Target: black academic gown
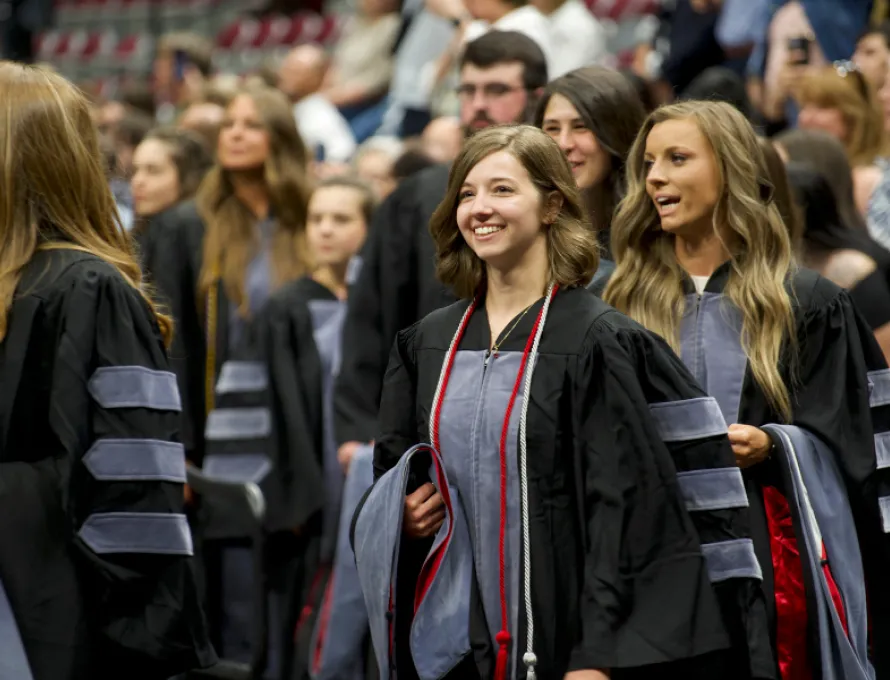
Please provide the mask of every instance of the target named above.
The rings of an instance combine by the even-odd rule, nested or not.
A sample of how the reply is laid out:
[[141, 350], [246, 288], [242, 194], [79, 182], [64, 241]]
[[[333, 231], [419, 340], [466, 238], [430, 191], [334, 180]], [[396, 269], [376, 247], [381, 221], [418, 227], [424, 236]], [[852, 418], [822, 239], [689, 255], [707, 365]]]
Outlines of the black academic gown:
[[[292, 603], [300, 606], [293, 610], [292, 629], [296, 650], [284, 677], [295, 680], [309, 677], [319, 617], [325, 602], [337, 600], [329, 587], [338, 536], [341, 500], [345, 476], [337, 459], [337, 449], [333, 432], [332, 403], [334, 378], [340, 366], [342, 329], [345, 306], [329, 289], [307, 276], [283, 287], [271, 297], [267, 305], [254, 324], [254, 332], [266, 337], [260, 344], [269, 364], [275, 386], [275, 409], [283, 411], [280, 425], [284, 433], [280, 446], [293, 457], [308, 446], [312, 446], [313, 462], [310, 474], [299, 480], [301, 486], [293, 489], [291, 497], [311, 498], [315, 513], [309, 518], [301, 535], [307, 542], [298, 579], [294, 579]], [[298, 418], [292, 417], [296, 407], [302, 409], [304, 415]], [[306, 436], [306, 429], [312, 430], [312, 438]], [[285, 394], [286, 389], [294, 393], [292, 397]], [[309, 507], [309, 503], [304, 500], [300, 506]]]
[[9, 598], [35, 680], [73, 680], [77, 678], [132, 678], [160, 680], [215, 661], [198, 598], [190, 557], [193, 545], [183, 513], [184, 453], [178, 437], [180, 400], [156, 322], [146, 304], [114, 268], [90, 254], [68, 249], [39, 252], [26, 267], [11, 312], [8, 334], [0, 345], [0, 579]]
[[[711, 402], [665, 343], [581, 288], [557, 292], [547, 319], [531, 387], [527, 426], [532, 582], [538, 679], [560, 680], [568, 670], [612, 669], [612, 678], [643, 677], [772, 677], [773, 664], [755, 559], [748, 536], [744, 491], [720, 417], [718, 429], [694, 435], [670, 432], [672, 418], [656, 420], [655, 408], [703, 408]], [[489, 331], [484, 307], [476, 308], [461, 342], [442, 410], [442, 457], [447, 467], [477, 446], [462, 440], [490, 441], [475, 460], [481, 470], [497, 459], [504, 409], [498, 405], [489, 419], [478, 404], [500, 404], [514, 382], [519, 360], [542, 305], [539, 300], [509, 335], [495, 358], [488, 357]], [[406, 449], [428, 440], [431, 406], [445, 355], [468, 304], [466, 300], [440, 310], [398, 334], [384, 384], [374, 470], [378, 478], [396, 466]], [[431, 543], [402, 538], [394, 605], [395, 645], [399, 677], [413, 677], [406, 639], [413, 614], [416, 575]], [[473, 582], [470, 630], [473, 652], [448, 678], [493, 677], [496, 648], [481, 602], [491, 603], [489, 569], [477, 561]], [[459, 491], [478, 549], [490, 551], [498, 536], [483, 535], [493, 515], [481, 506], [500, 495], [490, 477], [473, 490], [467, 487], [466, 471], [448, 469]], [[716, 499], [710, 510], [684, 505], [683, 495], [696, 489], [708, 495], [711, 474], [735, 480], [734, 499]], [[701, 545], [743, 547], [734, 575], [718, 573], [721, 565], [706, 563]], [[526, 677], [522, 662], [527, 624], [512, 585], [507, 603], [519, 621], [512, 633], [518, 679]], [[412, 470], [408, 491], [428, 480], [425, 469]], [[519, 543], [513, 541], [507, 565], [521, 565]], [[357, 512], [352, 532], [370, 505], [367, 499]], [[510, 432], [515, 436], [521, 395], [514, 410]], [[507, 582], [516, 583], [518, 566], [509, 566]], [[359, 571], [366, 564], [356, 544]], [[372, 619], [372, 631], [386, 623]]]
[[[324, 498], [318, 455], [322, 444], [320, 395], [321, 369], [313, 352], [300, 351], [311, 339], [311, 320], [301, 306], [288, 306], [288, 299], [270, 295], [263, 307], [246, 320], [238, 343], [229, 340], [231, 306], [222, 284], [217, 285], [212, 328], [208, 320], [209, 303], [198, 300], [198, 280], [202, 265], [204, 225], [193, 202], [187, 202], [164, 214], [152, 227], [153, 278], [160, 299], [167, 301], [178, 325], [170, 357], [183, 395], [185, 443], [189, 460], [213, 477], [257, 483], [265, 496], [267, 539], [266, 551], [267, 583], [275, 595], [272, 618], [280, 620], [280, 634], [273, 632], [273, 640], [279, 640], [284, 665], [292, 656], [294, 612], [294, 584], [300, 582]], [[211, 620], [222, 622], [224, 601], [210, 593], [207, 607], [218, 615]], [[208, 585], [212, 591], [223, 587], [208, 563]], [[208, 345], [213, 349], [212, 375], [208, 375]], [[208, 410], [207, 394], [214, 400]]]
[[[890, 537], [883, 528], [878, 498], [890, 496], [890, 470], [876, 464], [874, 434], [890, 430], [890, 406], [869, 407], [869, 372], [887, 368], [884, 358], [865, 320], [854, 307], [847, 292], [810, 270], [799, 270], [789, 282], [797, 331], [797, 360], [783, 362], [782, 373], [794, 399], [792, 424], [817, 437], [837, 455], [837, 462], [847, 486], [862, 553], [870, 614], [872, 650], [878, 679], [890, 675], [890, 590], [886, 576], [890, 567]], [[756, 426], [782, 422], [753, 378], [740, 345], [738, 319], [726, 309], [715, 308], [729, 277], [730, 264], [722, 265], [709, 279], [703, 296], [697, 296], [690, 280], [686, 282], [687, 306], [682, 343], [682, 358], [707, 392], [718, 397], [727, 421]], [[764, 486], [787, 492], [778, 464], [773, 458], [744, 470], [751, 511], [752, 533], [762, 569], [771, 625], [775, 636], [775, 577], [764, 498]], [[818, 673], [819, 664], [813, 627], [809, 627], [811, 667]], [[691, 323], [697, 304], [703, 301], [697, 323]], [[812, 600], [799, 606], [812, 608]]]
[[345, 324], [342, 363], [335, 391], [335, 433], [340, 444], [350, 441], [369, 442], [376, 436], [378, 406], [390, 349], [397, 333], [422, 318], [430, 312], [454, 301], [454, 297], [437, 280], [435, 274], [435, 247], [428, 230], [429, 220], [446, 192], [449, 170], [447, 166], [434, 166], [406, 179], [378, 208], [366, 243], [361, 254], [362, 268], [357, 281], [351, 290]]

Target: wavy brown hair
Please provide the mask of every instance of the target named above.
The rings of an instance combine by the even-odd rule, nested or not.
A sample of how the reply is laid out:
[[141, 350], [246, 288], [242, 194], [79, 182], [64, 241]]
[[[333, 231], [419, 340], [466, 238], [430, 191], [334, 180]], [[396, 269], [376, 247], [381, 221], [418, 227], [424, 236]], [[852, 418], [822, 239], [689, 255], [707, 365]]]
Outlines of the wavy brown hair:
[[[296, 127], [290, 103], [282, 93], [265, 87], [251, 87], [241, 91], [233, 98], [232, 103], [241, 97], [250, 97], [270, 137], [270, 151], [262, 171], [263, 180], [269, 197], [270, 215], [276, 220], [271, 253], [273, 286], [277, 287], [306, 273], [310, 268], [310, 259], [305, 238], [305, 228], [311, 188], [308, 174], [306, 149]], [[229, 172], [217, 163], [208, 173], [197, 193], [196, 204], [205, 226], [202, 267], [199, 279], [199, 298], [205, 299], [208, 292], [221, 278], [227, 296], [237, 307], [240, 314], [246, 318], [250, 312], [245, 287], [246, 269], [259, 249], [259, 235], [256, 227], [257, 217], [236, 196]]]
[[0, 167], [0, 341], [7, 335], [9, 321], [8, 316], [24, 269], [38, 250], [71, 249], [86, 252], [100, 258], [116, 269], [127, 283], [139, 293], [154, 314], [167, 345], [172, 338], [173, 326], [169, 318], [160, 313], [144, 290], [142, 276], [128, 237], [121, 226], [115, 203], [106, 176], [96, 130], [91, 118], [89, 103], [76, 87], [50, 70], [9, 62], [0, 62], [0, 147], [3, 151]]
[[437, 250], [437, 276], [445, 284], [451, 286], [460, 298], [471, 298], [484, 286], [486, 281], [486, 267], [466, 242], [459, 230], [456, 216], [461, 188], [468, 174], [480, 161], [494, 153], [505, 151], [514, 156], [525, 169], [543, 199], [555, 194], [562, 198], [562, 206], [554, 222], [541, 228], [546, 229], [551, 279], [564, 288], [583, 286], [589, 283], [598, 266], [599, 259], [595, 229], [591, 227], [567, 159], [555, 141], [539, 129], [528, 125], [514, 126], [497, 126], [478, 132], [468, 140], [451, 168], [446, 194], [431, 218], [430, 231]]
[[714, 152], [722, 190], [712, 218], [715, 234], [728, 233], [731, 237], [724, 241], [731, 258], [731, 270], [725, 293], [743, 314], [742, 343], [754, 377], [775, 411], [788, 421], [791, 417], [791, 396], [778, 367], [786, 342], [795, 345], [793, 304], [785, 283], [794, 267], [790, 234], [774, 201], [764, 199], [764, 187], [770, 186], [768, 169], [755, 132], [743, 115], [728, 103], [696, 101], [660, 107], [647, 118], [629, 154], [627, 175], [628, 191], [612, 223], [612, 245], [617, 265], [603, 296], [606, 301], [666, 339], [675, 350], [679, 350], [679, 326], [684, 310], [684, 272], [676, 260], [674, 236], [661, 229], [658, 214], [646, 187], [647, 173], [644, 159], [647, 137], [654, 126], [668, 120], [692, 120], [699, 128]]

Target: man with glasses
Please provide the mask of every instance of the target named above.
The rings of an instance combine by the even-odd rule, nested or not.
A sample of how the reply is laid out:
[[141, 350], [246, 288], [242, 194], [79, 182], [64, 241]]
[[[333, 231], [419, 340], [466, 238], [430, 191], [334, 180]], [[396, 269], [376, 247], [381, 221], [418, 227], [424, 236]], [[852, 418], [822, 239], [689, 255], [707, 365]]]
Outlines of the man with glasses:
[[[383, 378], [392, 344], [398, 331], [409, 326], [435, 309], [453, 302], [454, 298], [436, 280], [434, 270], [434, 245], [428, 233], [429, 218], [445, 194], [449, 167], [437, 166], [423, 171], [404, 181], [378, 208], [362, 256], [362, 267], [350, 295], [344, 329], [341, 365], [335, 393], [335, 425], [341, 464], [346, 468], [358, 445], [371, 441], [377, 435], [377, 414]], [[492, 31], [468, 44], [461, 58], [458, 92], [461, 122], [467, 136], [493, 125], [527, 122], [547, 79], [546, 59], [540, 47], [525, 35], [510, 31]]]

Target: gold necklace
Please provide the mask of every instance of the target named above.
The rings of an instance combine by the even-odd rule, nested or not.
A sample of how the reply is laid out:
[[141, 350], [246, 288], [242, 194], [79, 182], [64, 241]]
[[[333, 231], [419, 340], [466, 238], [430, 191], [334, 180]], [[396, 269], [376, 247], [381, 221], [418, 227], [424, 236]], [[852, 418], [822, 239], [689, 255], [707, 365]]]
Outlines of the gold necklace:
[[497, 354], [500, 347], [506, 340], [507, 338], [518, 325], [527, 313], [535, 303], [533, 303], [525, 308], [507, 332], [501, 337], [500, 341], [493, 344], [490, 353], [493, 355]]

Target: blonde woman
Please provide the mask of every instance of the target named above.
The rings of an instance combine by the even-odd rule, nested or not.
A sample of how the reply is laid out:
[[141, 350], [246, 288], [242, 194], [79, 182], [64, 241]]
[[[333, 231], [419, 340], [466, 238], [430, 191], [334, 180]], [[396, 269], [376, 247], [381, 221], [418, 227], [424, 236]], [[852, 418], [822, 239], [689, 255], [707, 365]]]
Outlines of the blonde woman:
[[88, 103], [73, 85], [47, 70], [0, 61], [0, 143], [5, 150], [0, 167], [0, 417], [0, 677], [21, 680], [58, 680], [70, 678], [161, 680], [215, 661], [200, 608], [191, 564], [192, 542], [183, 509], [184, 455], [178, 436], [180, 397], [165, 352], [173, 328], [142, 290], [141, 274], [108, 187]]
[[[252, 321], [275, 291], [311, 271], [305, 232], [309, 194], [306, 151], [297, 130], [289, 103], [281, 93], [261, 86], [240, 91], [228, 104], [219, 137], [215, 166], [207, 173], [194, 200], [166, 214], [156, 238], [153, 278], [168, 298], [179, 329], [173, 352], [185, 404], [185, 441], [189, 459], [211, 477], [258, 484], [267, 499], [266, 526], [273, 535], [275, 558], [268, 561], [272, 586], [284, 598], [288, 577], [283, 575], [302, 552], [296, 532], [318, 510], [317, 495], [300, 493], [296, 487], [303, 479], [299, 466], [285, 474], [273, 454], [275, 430], [269, 400], [269, 380], [264, 366], [243, 359], [248, 352]], [[239, 608], [235, 605], [248, 596], [250, 579], [249, 552], [237, 556], [235, 548], [224, 557], [225, 578], [221, 586], [223, 602], [233, 604], [222, 619], [222, 655], [239, 661], [250, 647], [249, 607]], [[240, 399], [240, 407], [214, 407], [219, 394]], [[271, 648], [270, 657], [273, 669], [287, 651]], [[281, 627], [290, 629], [282, 640], [292, 640], [292, 628], [282, 615]]]
[[[743, 482], [735, 468], [716, 401], [704, 396], [684, 367], [660, 339], [612, 309], [585, 288], [597, 267], [596, 233], [589, 227], [569, 162], [555, 141], [531, 125], [483, 130], [469, 140], [453, 166], [446, 194], [431, 220], [439, 276], [461, 299], [398, 334], [386, 375], [375, 454], [376, 484], [354, 519], [354, 547], [381, 676], [440, 678], [603, 680], [607, 678], [770, 678], [771, 666], [757, 564], [748, 535]], [[715, 513], [689, 496], [720, 485]]]
[[[613, 247], [618, 266], [605, 292], [605, 300], [669, 341], [706, 391], [719, 401], [739, 467], [743, 469], [752, 516], [755, 545], [763, 574], [779, 666], [784, 679], [819, 677], [818, 664], [835, 664], [827, 647], [820, 650], [817, 640], [834, 631], [838, 649], [847, 649], [861, 669], [869, 666], [862, 567], [868, 586], [874, 651], [880, 678], [888, 643], [887, 617], [890, 480], [887, 475], [888, 375], [879, 347], [845, 291], [813, 272], [794, 268], [789, 232], [774, 202], [766, 163], [751, 125], [728, 104], [694, 101], [661, 108], [648, 117], [629, 156], [628, 193], [613, 222]], [[834, 669], [835, 677], [870, 677], [844, 665]], [[798, 474], [808, 477], [809, 497], [804, 499]]]

